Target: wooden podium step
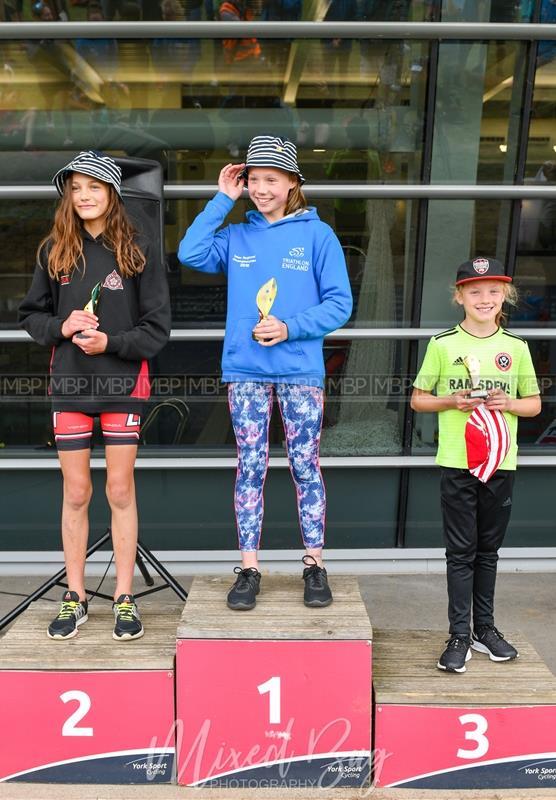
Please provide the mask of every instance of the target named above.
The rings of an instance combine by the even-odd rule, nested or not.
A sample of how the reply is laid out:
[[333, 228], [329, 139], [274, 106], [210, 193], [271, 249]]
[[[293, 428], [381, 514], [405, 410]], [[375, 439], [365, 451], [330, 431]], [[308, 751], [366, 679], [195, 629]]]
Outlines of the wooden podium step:
[[435, 666], [445, 646], [446, 635], [433, 631], [393, 631], [379, 630], [375, 633], [373, 675], [375, 707], [375, 781], [378, 786], [420, 789], [483, 789], [487, 788], [540, 789], [553, 788], [556, 797], [556, 679], [531, 645], [520, 634], [506, 634], [519, 651], [519, 658], [509, 662], [492, 662], [486, 655], [474, 652], [464, 674], [444, 673]]
[[143, 602], [140, 609], [146, 633], [141, 639], [119, 643], [111, 638], [114, 620], [110, 602], [96, 601], [89, 605], [89, 620], [81, 626], [76, 637], [67, 641], [52, 641], [46, 635], [47, 626], [57, 612], [58, 604], [43, 602], [31, 604], [0, 640], [0, 707], [2, 711], [0, 754], [0, 780], [33, 782], [76, 783], [165, 783], [172, 780], [175, 754], [174, 727], [174, 665], [176, 628], [182, 605], [165, 606], [163, 615], [159, 606]]
[[342, 787], [346, 789], [368, 785], [371, 735], [371, 651], [372, 629], [355, 577], [330, 578], [335, 600], [327, 609], [308, 609], [303, 604], [303, 582], [300, 576], [263, 576], [255, 609], [246, 612], [230, 611], [225, 602], [231, 579], [195, 578], [179, 625], [176, 669], [178, 724], [184, 728], [178, 755], [178, 782], [186, 785], [237, 789]]

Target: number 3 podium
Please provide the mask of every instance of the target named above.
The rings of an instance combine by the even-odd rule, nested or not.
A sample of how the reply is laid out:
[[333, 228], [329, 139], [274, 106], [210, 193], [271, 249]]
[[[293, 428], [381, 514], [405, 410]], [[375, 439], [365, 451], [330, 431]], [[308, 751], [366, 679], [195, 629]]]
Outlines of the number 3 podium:
[[372, 776], [377, 797], [411, 797], [416, 790], [428, 790], [427, 798], [455, 789], [463, 799], [467, 790], [511, 788], [556, 791], [556, 679], [531, 646], [518, 636], [512, 638], [521, 653], [517, 661], [498, 664], [475, 652], [464, 675], [443, 674], [434, 667], [446, 637], [434, 631], [373, 631], [354, 577], [330, 578], [336, 601], [326, 609], [306, 609], [302, 601], [303, 584], [300, 577], [265, 576], [255, 610], [232, 613], [224, 604], [230, 578], [195, 578], [185, 607], [141, 603], [146, 632], [142, 639], [124, 644], [112, 641], [112, 615], [109, 603], [91, 603], [88, 621], [73, 640], [53, 643], [45, 634], [54, 604], [34, 603], [0, 639], [0, 781], [59, 783], [174, 783], [214, 791], [215, 799], [230, 790], [245, 790], [244, 799], [263, 789], [307, 789], [307, 797], [324, 797], [328, 788], [344, 789], [351, 798], [368, 791]]

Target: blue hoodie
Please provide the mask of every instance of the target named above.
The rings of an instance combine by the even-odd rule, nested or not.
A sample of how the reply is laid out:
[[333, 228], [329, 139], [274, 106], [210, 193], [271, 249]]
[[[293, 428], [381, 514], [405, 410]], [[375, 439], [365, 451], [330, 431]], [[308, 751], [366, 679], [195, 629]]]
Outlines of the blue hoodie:
[[[216, 233], [235, 204], [225, 193], [218, 192], [191, 224], [179, 246], [178, 257], [181, 263], [197, 270], [214, 273], [224, 271], [228, 278], [228, 308], [222, 361], [223, 381], [253, 381], [324, 386], [323, 336], [346, 323], [352, 311], [352, 296], [343, 253], [339, 241], [330, 226], [320, 220], [314, 208], [297, 212], [270, 224], [259, 211], [248, 211], [246, 223], [229, 225]], [[277, 280], [277, 293], [271, 314], [287, 324], [288, 339], [271, 347], [264, 347], [252, 339], [252, 330], [259, 320], [256, 297], [261, 286], [273, 277]]]

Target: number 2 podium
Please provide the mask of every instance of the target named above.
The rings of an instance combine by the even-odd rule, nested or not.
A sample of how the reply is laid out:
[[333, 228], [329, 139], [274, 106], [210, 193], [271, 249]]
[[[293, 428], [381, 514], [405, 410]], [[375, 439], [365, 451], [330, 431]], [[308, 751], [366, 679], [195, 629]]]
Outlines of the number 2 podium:
[[46, 628], [58, 606], [43, 601], [32, 605], [2, 637], [0, 652], [0, 703], [1, 715], [0, 780], [52, 783], [165, 783], [173, 780], [174, 752], [174, 672], [175, 632], [181, 608], [168, 609], [164, 617], [145, 602], [140, 606], [147, 633], [143, 639], [126, 643], [117, 643], [112, 640], [113, 618], [111, 606], [106, 603], [90, 603], [88, 622], [80, 627], [78, 636], [68, 641], [53, 641], [47, 638]]
[[331, 577], [335, 603], [324, 609], [308, 609], [302, 604], [303, 583], [300, 577], [264, 576], [255, 609], [248, 612], [229, 611], [224, 603], [231, 579], [195, 578], [178, 629], [176, 672], [177, 696], [177, 782], [186, 785], [251, 789], [264, 788], [358, 787], [367, 785], [370, 779], [371, 721], [371, 649], [372, 629], [355, 578], [342, 578], [337, 585]]
[[556, 789], [556, 679], [529, 643], [517, 635], [508, 636], [521, 655], [516, 661], [494, 663], [485, 655], [474, 652], [464, 674], [446, 674], [436, 668], [436, 661], [443, 649], [445, 636], [435, 631], [407, 631], [375, 631], [374, 650], [375, 730], [375, 784], [382, 787], [399, 787], [401, 799], [404, 789], [456, 790], [513, 788]]

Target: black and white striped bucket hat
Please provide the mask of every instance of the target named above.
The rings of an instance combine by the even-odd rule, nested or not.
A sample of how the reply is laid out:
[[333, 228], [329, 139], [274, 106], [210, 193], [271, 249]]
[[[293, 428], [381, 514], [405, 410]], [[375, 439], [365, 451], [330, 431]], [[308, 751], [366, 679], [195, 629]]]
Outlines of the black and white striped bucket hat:
[[115, 188], [116, 192], [121, 196], [121, 184], [122, 174], [121, 169], [112, 158], [98, 151], [91, 150], [81, 152], [77, 155], [65, 166], [54, 175], [52, 181], [61, 197], [63, 195], [65, 183], [68, 176], [73, 172], [77, 172], [91, 176], [111, 185]]
[[246, 167], [243, 176], [247, 177], [249, 167], [274, 167], [298, 175], [301, 184], [306, 182], [298, 166], [296, 145], [289, 140], [267, 135], [260, 135], [252, 139], [247, 150]]

